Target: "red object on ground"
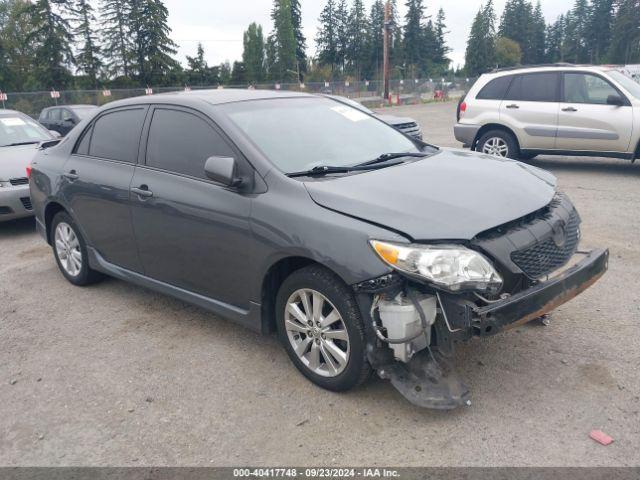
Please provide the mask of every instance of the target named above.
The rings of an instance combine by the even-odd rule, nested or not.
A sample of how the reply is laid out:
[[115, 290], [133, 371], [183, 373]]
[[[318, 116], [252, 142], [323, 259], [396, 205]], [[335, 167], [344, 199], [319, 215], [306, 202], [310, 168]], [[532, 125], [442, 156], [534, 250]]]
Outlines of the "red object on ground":
[[592, 439], [601, 444], [606, 446], [612, 443], [613, 442], [613, 438], [603, 432], [599, 430], [592, 430], [589, 435]]

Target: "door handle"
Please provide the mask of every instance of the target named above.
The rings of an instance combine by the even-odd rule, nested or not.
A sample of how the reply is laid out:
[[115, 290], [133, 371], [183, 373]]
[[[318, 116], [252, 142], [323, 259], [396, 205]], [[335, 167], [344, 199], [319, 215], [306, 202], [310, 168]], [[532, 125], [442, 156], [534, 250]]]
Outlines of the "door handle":
[[144, 185], [139, 186], [141, 187], [135, 187], [130, 189], [131, 192], [134, 193], [140, 197], [145, 198], [149, 198], [153, 196], [153, 192], [148, 189], [148, 186]]
[[567, 108], [563, 108], [562, 111], [567, 112], [577, 112], [578, 110], [576, 108], [572, 107], [565, 107]]
[[506, 106], [507, 109], [519, 109], [520, 107], [516, 104], [511, 104]]
[[70, 171], [62, 175], [66, 178], [71, 181], [74, 181], [78, 179], [79, 177], [79, 176], [76, 171], [77, 170], [70, 170]]

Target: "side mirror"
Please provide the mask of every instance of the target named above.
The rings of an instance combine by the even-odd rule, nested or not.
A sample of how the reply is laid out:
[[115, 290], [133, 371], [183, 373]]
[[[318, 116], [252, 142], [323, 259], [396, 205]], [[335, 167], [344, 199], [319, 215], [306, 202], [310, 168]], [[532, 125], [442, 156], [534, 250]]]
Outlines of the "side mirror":
[[609, 95], [607, 98], [607, 103], [608, 105], [619, 106], [623, 106], [624, 102], [621, 96], [617, 95]]
[[61, 135], [58, 131], [52, 130], [48, 130], [48, 131], [53, 137], [57, 139], [61, 137]]
[[240, 186], [243, 179], [237, 176], [237, 163], [234, 157], [211, 156], [213, 157], [208, 158], [205, 164], [205, 174], [210, 180], [228, 187], [236, 187]]

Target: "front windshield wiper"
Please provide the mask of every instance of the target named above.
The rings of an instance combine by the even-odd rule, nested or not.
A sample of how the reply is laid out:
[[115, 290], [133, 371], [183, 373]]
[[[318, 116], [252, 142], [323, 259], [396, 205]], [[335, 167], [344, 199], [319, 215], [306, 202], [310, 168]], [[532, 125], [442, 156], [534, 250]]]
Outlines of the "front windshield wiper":
[[400, 164], [401, 162], [394, 162], [389, 164], [381, 165], [365, 164], [353, 166], [317, 166], [305, 171], [288, 173], [287, 176], [290, 177], [319, 176], [337, 173], [347, 173], [355, 171], [359, 171], [379, 169]]
[[362, 163], [357, 165], [357, 167], [373, 165], [383, 163], [392, 160], [405, 157], [424, 158], [432, 155], [432, 153], [420, 152], [394, 152], [390, 153], [385, 153], [372, 160]]
[[27, 141], [23, 142], [17, 142], [9, 144], [3, 145], [1, 146], [5, 147], [18, 146], [36, 144], [41, 142], [39, 141]]

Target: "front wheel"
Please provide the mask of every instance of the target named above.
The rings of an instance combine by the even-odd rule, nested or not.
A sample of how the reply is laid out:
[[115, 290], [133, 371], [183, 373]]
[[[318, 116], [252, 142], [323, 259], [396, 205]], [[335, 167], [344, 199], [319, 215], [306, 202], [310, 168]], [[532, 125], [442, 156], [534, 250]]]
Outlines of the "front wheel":
[[506, 131], [502, 130], [491, 130], [482, 135], [482, 136], [478, 141], [476, 147], [476, 151], [495, 156], [506, 158], [517, 159], [519, 155], [519, 149], [517, 141], [513, 135]]
[[359, 385], [369, 377], [371, 368], [366, 358], [364, 328], [361, 315], [353, 294], [340, 278], [322, 266], [309, 266], [294, 272], [283, 283], [278, 294], [276, 304], [277, 325], [279, 337], [292, 361], [301, 373], [314, 383], [323, 388], [335, 391], [344, 391]]

